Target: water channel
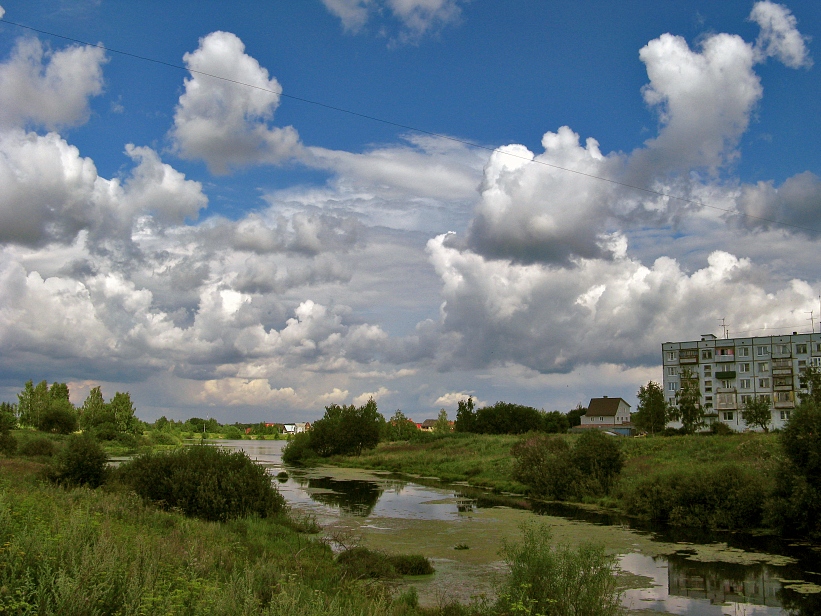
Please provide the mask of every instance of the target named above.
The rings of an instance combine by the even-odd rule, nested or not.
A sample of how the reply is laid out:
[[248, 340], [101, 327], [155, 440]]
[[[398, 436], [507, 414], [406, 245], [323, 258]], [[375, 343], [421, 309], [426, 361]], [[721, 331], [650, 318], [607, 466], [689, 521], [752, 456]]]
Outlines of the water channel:
[[268, 468], [273, 477], [284, 470], [289, 476], [273, 479], [293, 509], [315, 516], [326, 535], [341, 545], [357, 544], [394, 553], [420, 553], [432, 560], [436, 574], [404, 580], [417, 588], [421, 603], [430, 605], [455, 600], [466, 602], [479, 595], [492, 596], [495, 582], [504, 569], [499, 552], [503, 541], [518, 540], [521, 523], [535, 520], [549, 525], [554, 542], [573, 546], [585, 541], [600, 543], [617, 556], [625, 589], [623, 602], [631, 614], [723, 615], [754, 616], [784, 614], [821, 615], [821, 546], [737, 533], [705, 533], [699, 531], [644, 527], [621, 517], [568, 506], [547, 505], [512, 496], [501, 496], [459, 485], [443, 485], [431, 479], [403, 477], [388, 473], [330, 467], [303, 469], [284, 466], [280, 458], [284, 441], [242, 441], [219, 441], [221, 446], [242, 450]]

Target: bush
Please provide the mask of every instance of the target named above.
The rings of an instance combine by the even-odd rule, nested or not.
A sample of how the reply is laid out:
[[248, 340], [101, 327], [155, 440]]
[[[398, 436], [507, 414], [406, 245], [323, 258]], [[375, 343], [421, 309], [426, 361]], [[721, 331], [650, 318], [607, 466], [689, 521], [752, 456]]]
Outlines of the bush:
[[581, 478], [578, 470], [572, 464], [571, 449], [566, 440], [560, 437], [552, 437], [541, 435], [533, 435], [518, 443], [510, 450], [515, 460], [512, 473], [513, 479], [527, 485], [533, 494], [552, 500], [564, 500], [573, 494], [574, 487]]
[[513, 478], [528, 486], [532, 494], [554, 500], [564, 500], [571, 497], [598, 496], [608, 493], [623, 466], [623, 457], [616, 437], [607, 436], [597, 430], [588, 430], [581, 435], [572, 449], [564, 438], [533, 435], [514, 445], [511, 451], [514, 458]]
[[589, 544], [583, 545], [575, 550], [563, 546], [551, 547], [551, 532], [546, 525], [538, 526], [531, 524], [522, 526], [523, 538], [521, 543], [504, 543], [502, 553], [510, 572], [498, 592], [497, 611], [504, 614], [522, 613], [549, 616], [565, 616], [571, 614], [579, 616], [614, 616], [624, 614], [615, 574], [615, 558], [605, 554], [603, 547]]
[[726, 436], [730, 436], [736, 433], [728, 426], [722, 422], [716, 421], [711, 424], [710, 429], [710, 433], [714, 435]]
[[51, 457], [56, 453], [57, 448], [54, 442], [48, 438], [40, 436], [24, 442], [20, 445], [18, 450], [20, 455], [31, 457]]
[[53, 401], [43, 412], [38, 423], [38, 427], [41, 431], [61, 434], [70, 434], [79, 428], [77, 412], [68, 400], [58, 399]]
[[243, 439], [245, 435], [238, 427], [232, 425], [228, 425], [223, 430], [223, 434], [226, 439], [236, 440]]
[[395, 578], [401, 575], [428, 575], [434, 573], [434, 569], [429, 560], [422, 555], [389, 555], [362, 547], [354, 547], [341, 552], [336, 559], [347, 575], [355, 579], [388, 579]]
[[8, 432], [0, 433], [0, 453], [4, 454], [8, 456], [12, 456], [16, 452], [18, 443], [14, 436]]
[[307, 432], [302, 432], [295, 435], [285, 446], [282, 451], [282, 461], [288, 464], [301, 464], [318, 457], [316, 453], [311, 447], [311, 435]]
[[52, 467], [48, 473], [48, 477], [51, 481], [67, 486], [77, 486], [86, 485], [92, 488], [98, 487], [104, 483], [107, 475], [107, 455], [96, 440], [86, 433], [79, 435], [72, 435], [56, 456]]
[[158, 430], [154, 430], [149, 433], [148, 437], [152, 445], [179, 445], [181, 440], [172, 434], [166, 431]]
[[284, 509], [285, 501], [273, 485], [271, 478], [263, 467], [255, 463], [243, 452], [229, 452], [219, 448], [205, 445], [198, 445], [170, 452], [146, 454], [122, 465], [117, 472], [118, 479], [135, 490], [140, 496], [164, 508], [176, 508], [189, 516], [211, 521], [220, 521], [254, 515], [264, 518], [278, 513]]
[[624, 506], [628, 513], [655, 521], [674, 525], [733, 530], [755, 528], [761, 524], [764, 511], [763, 503], [770, 491], [760, 474], [743, 468], [735, 464], [727, 464], [707, 469], [701, 468], [689, 471], [678, 471], [640, 481], [623, 495]]

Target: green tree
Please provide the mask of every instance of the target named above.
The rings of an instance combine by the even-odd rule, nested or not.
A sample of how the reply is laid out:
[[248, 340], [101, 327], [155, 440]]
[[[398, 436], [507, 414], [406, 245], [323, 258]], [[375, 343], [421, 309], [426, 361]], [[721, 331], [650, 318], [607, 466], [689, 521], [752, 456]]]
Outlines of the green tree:
[[114, 423], [114, 417], [104, 399], [99, 386], [91, 389], [80, 410], [79, 424], [84, 430], [88, 430], [105, 423]]
[[589, 429], [580, 435], [573, 449], [572, 456], [573, 465], [580, 471], [584, 481], [590, 484], [586, 491], [595, 494], [608, 493], [622, 469], [624, 464], [624, 457], [618, 442], [618, 437], [605, 435], [601, 430]]
[[541, 430], [547, 433], [566, 433], [570, 427], [570, 424], [567, 416], [559, 411], [554, 411], [550, 412], [542, 412], [542, 423]]
[[447, 412], [443, 409], [441, 409], [438, 415], [436, 422], [434, 426], [434, 432], [441, 433], [448, 433], [452, 430], [448, 419]]
[[59, 397], [51, 401], [50, 405], [44, 410], [40, 417], [38, 429], [42, 431], [60, 434], [70, 434], [78, 429], [78, 420], [77, 411], [67, 398]]
[[742, 411], [742, 417], [748, 425], [761, 427], [765, 432], [769, 432], [769, 425], [772, 419], [772, 414], [769, 399], [763, 396], [757, 397], [754, 396], [745, 401]]
[[471, 396], [466, 399], [460, 400], [457, 404], [457, 413], [454, 428], [456, 432], [464, 432], [468, 433], [476, 431], [476, 414], [474, 408], [474, 403]]
[[47, 381], [43, 380], [35, 386], [31, 380], [25, 383], [24, 390], [18, 396], [18, 405], [20, 416], [20, 424], [39, 428], [42, 418], [50, 406], [51, 400]]
[[676, 406], [670, 409], [670, 417], [681, 422], [686, 433], [693, 433], [704, 424], [704, 410], [701, 404], [701, 397], [697, 377], [691, 370], [685, 367], [680, 376], [680, 386], [676, 394]]
[[16, 410], [15, 405], [6, 402], [0, 403], [0, 453], [4, 453], [11, 456], [17, 450], [17, 441], [10, 432], [17, 427]]
[[386, 440], [393, 441], [403, 441], [411, 439], [418, 431], [415, 423], [405, 416], [401, 410], [397, 410], [390, 420], [387, 421], [385, 427], [385, 434]]
[[655, 382], [651, 381], [646, 385], [641, 385], [637, 395], [639, 402], [636, 413], [634, 417], [634, 422], [638, 430], [652, 434], [663, 431], [667, 423], [669, 412], [669, 408], [667, 404], [662, 386]]
[[806, 391], [806, 393], [802, 392], [799, 395], [801, 401], [811, 399], [817, 406], [821, 407], [821, 369], [813, 366], [807, 366], [801, 373], [799, 377], [800, 387]]
[[587, 408], [583, 407], [581, 403], [579, 403], [576, 408], [573, 409], [567, 413], [567, 417], [569, 424], [570, 428], [581, 425], [581, 417], [586, 414]]
[[378, 412], [376, 402], [371, 397], [366, 404], [360, 407], [339, 405], [334, 404], [326, 407], [325, 416], [313, 424], [308, 434], [310, 435], [309, 448], [322, 457], [340, 454], [345, 455], [360, 455], [363, 450], [375, 447], [379, 440], [381, 422], [385, 420]]
[[122, 393], [117, 391], [115, 395], [109, 403], [109, 408], [118, 432], [136, 434], [139, 430], [139, 421], [135, 415], [135, 409], [128, 392]]

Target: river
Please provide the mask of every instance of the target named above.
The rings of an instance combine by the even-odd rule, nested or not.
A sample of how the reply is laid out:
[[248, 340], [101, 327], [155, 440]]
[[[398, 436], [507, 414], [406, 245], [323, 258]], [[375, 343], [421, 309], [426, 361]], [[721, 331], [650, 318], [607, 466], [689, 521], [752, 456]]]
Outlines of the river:
[[602, 544], [616, 556], [625, 588], [623, 602], [631, 614], [671, 614], [701, 616], [727, 615], [748, 616], [791, 614], [806, 616], [821, 614], [821, 547], [740, 533], [706, 533], [701, 531], [645, 527], [625, 518], [571, 506], [539, 504], [520, 497], [495, 495], [461, 485], [443, 485], [431, 479], [401, 477], [394, 474], [332, 467], [305, 469], [284, 466], [280, 458], [284, 441], [219, 441], [223, 447], [242, 450], [276, 475], [284, 471], [289, 475], [273, 479], [293, 510], [315, 516], [325, 535], [339, 548], [356, 544], [395, 553], [420, 553], [432, 560], [436, 574], [403, 581], [416, 587], [422, 604], [429, 605], [457, 600], [466, 602], [481, 596], [492, 597], [495, 582], [505, 569], [499, 552], [503, 542], [518, 540], [522, 523], [535, 522], [548, 525], [554, 542], [573, 546], [587, 540]]

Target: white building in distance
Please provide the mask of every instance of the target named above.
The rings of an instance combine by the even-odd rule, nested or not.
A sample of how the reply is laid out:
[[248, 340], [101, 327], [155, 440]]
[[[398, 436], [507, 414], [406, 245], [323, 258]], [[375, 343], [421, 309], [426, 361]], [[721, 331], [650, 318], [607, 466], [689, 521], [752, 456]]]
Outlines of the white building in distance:
[[[795, 332], [791, 335], [760, 337], [720, 339], [711, 334], [702, 335], [700, 341], [680, 342], [666, 342], [662, 344], [663, 362], [663, 385], [667, 401], [674, 406], [676, 392], [680, 389], [683, 374], [687, 369], [698, 384], [707, 422], [720, 421], [736, 431], [749, 429], [741, 416], [744, 402], [754, 396], [765, 398], [771, 402], [772, 416], [771, 428], [783, 428], [795, 406], [800, 389], [799, 374], [807, 366], [821, 367], [821, 333], [801, 334]], [[671, 426], [680, 428], [679, 422], [671, 422]]]

